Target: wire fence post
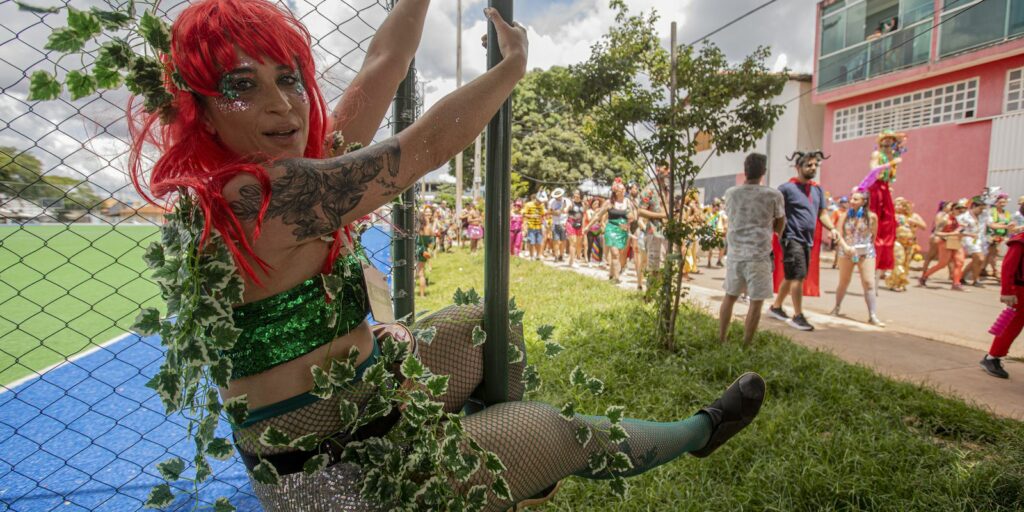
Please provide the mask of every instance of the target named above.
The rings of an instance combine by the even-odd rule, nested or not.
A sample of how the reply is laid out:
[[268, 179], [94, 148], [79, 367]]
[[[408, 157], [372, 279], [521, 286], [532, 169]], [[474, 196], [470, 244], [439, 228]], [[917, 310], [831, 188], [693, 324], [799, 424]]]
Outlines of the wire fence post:
[[[415, 271], [414, 238], [415, 184], [401, 194], [392, 207], [392, 222], [394, 231], [392, 236], [393, 300], [396, 318], [402, 319], [408, 317], [410, 324], [414, 316], [415, 306]], [[393, 105], [393, 118], [392, 133], [396, 135], [414, 122], [416, 114], [415, 87], [415, 60], [410, 65], [406, 77], [399, 86]]]
[[[510, 259], [510, 166], [511, 96], [505, 102], [488, 125], [486, 139], [485, 248], [484, 329], [488, 336], [484, 349], [484, 400], [487, 405], [507, 401], [508, 397], [509, 267]], [[488, 69], [493, 68], [502, 60], [493, 25], [489, 24], [487, 51]], [[489, 0], [490, 7], [497, 9], [503, 18], [511, 23], [513, 19], [513, 4], [511, 0]]]

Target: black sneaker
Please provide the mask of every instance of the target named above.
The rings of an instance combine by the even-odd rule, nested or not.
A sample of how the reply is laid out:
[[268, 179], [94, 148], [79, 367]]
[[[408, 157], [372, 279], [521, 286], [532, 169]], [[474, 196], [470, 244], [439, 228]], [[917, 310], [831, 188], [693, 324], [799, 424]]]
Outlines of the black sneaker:
[[1005, 379], [1009, 379], [1009, 374], [1002, 366], [1000, 358], [989, 358], [987, 356], [980, 361], [980, 366], [989, 374], [995, 377]]
[[697, 457], [706, 457], [752, 422], [757, 415], [764, 399], [766, 387], [763, 378], [755, 373], [749, 372], [741, 375], [715, 402], [699, 411], [708, 415], [712, 421], [712, 432], [708, 443], [701, 449], [689, 453]]
[[793, 316], [787, 323], [792, 327], [799, 330], [804, 331], [813, 331], [814, 327], [807, 321], [803, 314], [799, 314]]
[[782, 307], [770, 307], [768, 311], [769, 316], [775, 319], [782, 321], [787, 321], [791, 319]]

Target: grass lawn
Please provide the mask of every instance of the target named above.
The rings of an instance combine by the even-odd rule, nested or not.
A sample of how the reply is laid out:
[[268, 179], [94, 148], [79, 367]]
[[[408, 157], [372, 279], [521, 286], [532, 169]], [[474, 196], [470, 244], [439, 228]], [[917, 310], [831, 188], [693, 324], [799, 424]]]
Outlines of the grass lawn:
[[[893, 381], [824, 353], [813, 352], [773, 333], [759, 333], [754, 348], [740, 349], [741, 325], [733, 324], [733, 343], [722, 347], [716, 342], [717, 320], [701, 311], [686, 310], [679, 326], [682, 350], [671, 354], [655, 346], [653, 313], [635, 293], [622, 291], [604, 282], [516, 259], [511, 267], [511, 291], [524, 311], [530, 362], [538, 365], [545, 384], [536, 398], [559, 406], [568, 398], [568, 374], [576, 364], [605, 381], [607, 392], [576, 409], [586, 414], [601, 414], [608, 405], [624, 405], [628, 416], [644, 419], [671, 420], [686, 417], [718, 396], [742, 371], [755, 370], [768, 381], [768, 398], [756, 423], [708, 459], [682, 458], [631, 480], [630, 498], [624, 502], [613, 497], [605, 484], [572, 477], [545, 510], [770, 511], [884, 510], [903, 511], [1024, 511], [1024, 423], [995, 418], [982, 411], [919, 386]], [[416, 299], [418, 310], [433, 310], [450, 303], [455, 287], [483, 289], [483, 257], [458, 252], [434, 258], [428, 297]], [[545, 359], [534, 329], [545, 322], [556, 326], [555, 338], [568, 349], [553, 359]]]
[[1, 225], [0, 230], [0, 366], [0, 384], [6, 384], [63, 360], [67, 357], [123, 334], [132, 323], [142, 305], [162, 306], [156, 285], [147, 279], [148, 270], [142, 260], [142, 252], [157, 235], [157, 228], [150, 226], [25, 226]]

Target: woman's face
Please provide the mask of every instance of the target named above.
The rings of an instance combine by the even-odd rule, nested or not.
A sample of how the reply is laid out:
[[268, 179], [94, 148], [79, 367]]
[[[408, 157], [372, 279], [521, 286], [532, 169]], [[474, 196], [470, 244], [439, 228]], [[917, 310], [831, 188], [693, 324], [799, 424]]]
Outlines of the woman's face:
[[293, 67], [281, 65], [267, 57], [262, 64], [239, 50], [237, 66], [222, 77], [220, 87], [221, 97], [205, 97], [206, 128], [214, 133], [226, 147], [245, 159], [256, 161], [303, 156], [309, 133], [309, 100], [299, 70]]
[[582, 201], [582, 197], [580, 192], [576, 191], [575, 193], [574, 191], [572, 198], [573, 202], [578, 203]]
[[863, 195], [859, 193], [851, 194], [850, 201], [850, 208], [855, 209], [859, 208], [864, 205], [865, 201]]

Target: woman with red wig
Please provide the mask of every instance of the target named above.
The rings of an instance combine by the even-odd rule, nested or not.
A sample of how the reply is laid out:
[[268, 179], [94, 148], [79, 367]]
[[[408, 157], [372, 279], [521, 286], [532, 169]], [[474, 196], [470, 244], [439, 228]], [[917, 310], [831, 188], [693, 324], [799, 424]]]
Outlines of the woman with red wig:
[[[228, 385], [220, 389], [223, 400], [247, 396], [248, 417], [234, 428], [235, 444], [250, 473], [269, 462], [280, 479], [276, 486], [252, 478], [252, 488], [266, 510], [353, 510], [373, 507], [360, 494], [360, 467], [340, 461], [345, 442], [384, 434], [395, 424], [397, 411], [310, 451], [301, 444], [270, 442], [263, 434], [281, 431], [297, 441], [315, 433], [318, 439], [349, 430], [338, 409], [353, 404], [362, 410], [373, 404], [378, 387], [361, 378], [382, 355], [367, 320], [369, 301], [357, 245], [345, 227], [389, 201], [463, 149], [483, 128], [526, 72], [527, 43], [525, 28], [505, 21], [494, 9], [484, 11], [495, 28], [503, 61], [479, 77], [446, 97], [398, 135], [375, 144], [370, 143], [417, 49], [429, 1], [403, 0], [395, 6], [370, 43], [364, 63], [337, 106], [330, 113], [318, 86], [308, 32], [290, 13], [264, 0], [203, 0], [185, 9], [171, 27], [171, 50], [165, 59], [171, 111], [138, 115], [133, 126], [132, 168], [136, 186], [152, 201], [181, 194], [194, 198], [202, 210], [206, 235], [215, 232], [227, 245], [245, 282], [242, 300], [230, 313], [240, 334], [228, 353], [233, 364]], [[551, 405], [527, 402], [508, 402], [465, 417], [460, 424], [476, 443], [501, 458], [511, 500], [487, 490], [486, 509], [503, 510], [548, 488], [565, 476], [603, 477], [589, 471], [588, 458], [609, 442], [577, 443], [580, 429], [592, 429], [594, 437], [608, 436], [608, 418], [564, 415]], [[680, 422], [658, 423], [621, 420], [629, 439], [618, 444], [631, 460], [627, 475], [639, 473], [685, 453], [706, 456], [754, 419], [763, 398], [764, 383], [756, 374], [745, 374], [715, 403]], [[438, 397], [447, 412], [459, 412], [482, 379], [483, 356], [472, 327], [481, 325], [482, 308], [474, 304], [447, 308], [416, 323], [438, 327], [432, 341], [413, 350], [434, 375], [450, 375], [447, 390]], [[356, 373], [343, 390], [326, 399], [312, 393], [317, 387], [311, 368], [351, 357]], [[522, 363], [510, 364], [510, 397], [522, 398]], [[146, 182], [143, 173], [143, 148], [152, 146], [161, 153]], [[328, 455], [326, 469], [310, 474], [308, 461]], [[341, 296], [324, 293], [329, 278], [346, 291]], [[522, 347], [522, 330], [513, 328], [513, 341]], [[345, 153], [350, 144], [366, 146]]]

